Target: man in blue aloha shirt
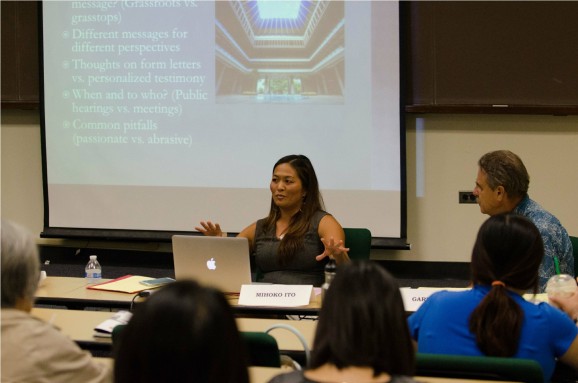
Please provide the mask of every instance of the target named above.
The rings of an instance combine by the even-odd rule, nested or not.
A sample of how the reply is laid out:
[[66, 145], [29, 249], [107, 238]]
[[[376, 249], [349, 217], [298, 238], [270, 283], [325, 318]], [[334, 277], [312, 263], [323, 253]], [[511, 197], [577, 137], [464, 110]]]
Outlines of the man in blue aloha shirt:
[[568, 233], [557, 218], [528, 197], [529, 175], [521, 159], [515, 154], [506, 150], [499, 150], [484, 154], [478, 162], [479, 168], [473, 193], [476, 197], [482, 213], [492, 215], [508, 212], [513, 212], [526, 217], [534, 223], [540, 232], [543, 240], [545, 253], [539, 272], [540, 280], [540, 291], [544, 292], [548, 279], [557, 273], [568, 274], [574, 276], [574, 262], [572, 245]]

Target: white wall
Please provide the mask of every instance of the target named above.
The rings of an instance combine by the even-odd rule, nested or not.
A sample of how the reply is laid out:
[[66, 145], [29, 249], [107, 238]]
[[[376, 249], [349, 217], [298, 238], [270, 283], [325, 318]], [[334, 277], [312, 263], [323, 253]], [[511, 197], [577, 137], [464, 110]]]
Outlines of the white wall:
[[[531, 177], [530, 196], [559, 218], [570, 234], [578, 235], [578, 208], [572, 203], [578, 189], [578, 116], [470, 115], [407, 115], [407, 174], [408, 206], [408, 240], [413, 247], [408, 251], [375, 250], [371, 256], [376, 259], [425, 261], [467, 262], [478, 227], [485, 218], [476, 204], [458, 204], [458, 191], [473, 191], [478, 158], [487, 151], [498, 149], [511, 149], [523, 159]], [[3, 110], [1, 132], [1, 216], [20, 222], [35, 233], [40, 233], [43, 227], [43, 208], [40, 133], [38, 112]]]
[[38, 111], [24, 111], [2, 110], [1, 121], [1, 213], [3, 218], [11, 219], [24, 225], [34, 233], [40, 233], [43, 228], [43, 200], [42, 177], [41, 143]]

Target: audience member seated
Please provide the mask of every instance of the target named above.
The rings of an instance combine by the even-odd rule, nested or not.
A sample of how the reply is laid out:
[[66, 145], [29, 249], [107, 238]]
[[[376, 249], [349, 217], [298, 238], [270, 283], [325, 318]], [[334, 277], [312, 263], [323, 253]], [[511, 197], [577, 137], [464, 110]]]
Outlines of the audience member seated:
[[514, 213], [524, 216], [534, 223], [541, 234], [544, 247], [544, 255], [539, 271], [539, 288], [543, 293], [550, 277], [559, 273], [574, 275], [574, 260], [572, 252], [572, 244], [568, 233], [559, 220], [540, 205], [529, 197], [528, 192], [530, 179], [527, 169], [519, 156], [509, 150], [497, 150], [484, 154], [478, 161], [478, 170], [475, 187], [473, 191], [482, 213], [492, 215], [507, 213]]
[[304, 371], [296, 371], [274, 377], [269, 383], [359, 382], [368, 383], [378, 383], [385, 382], [398, 383], [415, 382], [410, 376], [414, 374], [414, 350], [409, 334], [402, 300], [397, 282], [387, 271], [373, 261], [353, 261], [338, 267], [337, 273], [328, 290], [321, 308], [309, 367]]
[[492, 216], [481, 225], [472, 253], [471, 264], [472, 289], [460, 292], [443, 291], [431, 295], [418, 310], [408, 318], [411, 335], [417, 343], [418, 352], [424, 353], [508, 357], [532, 359], [540, 363], [545, 378], [548, 382], [555, 368], [556, 359], [578, 370], [578, 329], [566, 314], [547, 303], [536, 304], [525, 300], [522, 296], [526, 291], [538, 291], [539, 276], [538, 271], [544, 255], [544, 248], [540, 232], [530, 220], [515, 214], [507, 213]]
[[157, 383], [168, 382], [223, 383], [248, 383], [247, 357], [234, 319], [232, 310], [222, 293], [212, 288], [204, 287], [193, 281], [178, 281], [161, 288], [150, 296], [145, 302], [138, 304], [130, 321], [120, 334], [119, 343], [115, 344], [115, 369], [114, 374], [116, 383]]
[[1, 231], [1, 381], [5, 383], [14, 382], [112, 382], [112, 373], [108, 367], [95, 362], [89, 353], [80, 349], [75, 343], [50, 324], [30, 315], [40, 276], [40, 268], [38, 250], [34, 240], [30, 233], [18, 225], [2, 219]]

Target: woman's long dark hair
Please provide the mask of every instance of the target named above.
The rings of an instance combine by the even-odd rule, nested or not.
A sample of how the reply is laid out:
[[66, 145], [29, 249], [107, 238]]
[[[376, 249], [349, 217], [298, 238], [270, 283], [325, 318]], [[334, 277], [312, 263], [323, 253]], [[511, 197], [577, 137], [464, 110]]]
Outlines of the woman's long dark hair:
[[147, 301], [138, 305], [132, 318], [120, 335], [119, 343], [114, 345], [115, 357], [114, 377], [116, 383], [130, 382], [139, 383], [185, 382], [206, 383], [249, 383], [246, 352], [238, 331], [232, 310], [222, 293], [212, 288], [203, 287], [192, 281], [178, 281], [161, 288], [149, 297]]
[[538, 290], [538, 270], [544, 254], [542, 238], [536, 226], [529, 220], [521, 216], [509, 213], [490, 217], [480, 228], [472, 254], [471, 265], [472, 283], [491, 286], [489, 292], [471, 314], [469, 320], [470, 331], [475, 335], [478, 347], [485, 355], [506, 357], [513, 356], [517, 351], [524, 315], [521, 308], [508, 293], [507, 288], [523, 291], [532, 290], [535, 294]]
[[329, 362], [340, 369], [350, 366], [373, 367], [374, 376], [384, 373], [395, 375], [413, 375], [415, 357], [402, 299], [397, 282], [384, 268], [372, 261], [353, 261], [339, 266], [336, 276], [332, 282], [323, 301], [316, 330], [314, 345], [311, 358], [310, 367], [314, 369]]
[[[303, 155], [288, 155], [278, 160], [273, 167], [273, 172], [278, 165], [287, 163], [296, 170], [297, 175], [301, 182], [303, 190], [305, 194], [300, 211], [293, 216], [290, 222], [288, 229], [280, 243], [278, 251], [278, 256], [281, 264], [287, 264], [303, 246], [304, 237], [310, 227], [310, 223], [313, 216], [318, 210], [324, 210], [324, 205], [315, 171], [309, 159]], [[276, 223], [280, 216], [280, 209], [271, 199], [271, 204], [270, 211], [263, 228], [266, 232], [271, 231], [275, 232]]]

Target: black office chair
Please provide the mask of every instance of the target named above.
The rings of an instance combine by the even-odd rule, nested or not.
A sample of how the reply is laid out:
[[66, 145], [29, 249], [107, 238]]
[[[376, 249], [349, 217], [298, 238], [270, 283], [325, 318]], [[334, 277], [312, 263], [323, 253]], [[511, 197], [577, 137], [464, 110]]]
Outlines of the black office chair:
[[533, 383], [544, 383], [543, 372], [539, 363], [535, 360], [514, 358], [481, 356], [470, 356], [416, 353], [416, 375], [421, 376], [444, 377], [448, 378], [511, 381]]
[[363, 228], [343, 228], [345, 235], [345, 246], [350, 249], [348, 254], [351, 260], [366, 260], [370, 258], [371, 242], [372, 235], [369, 229]]

